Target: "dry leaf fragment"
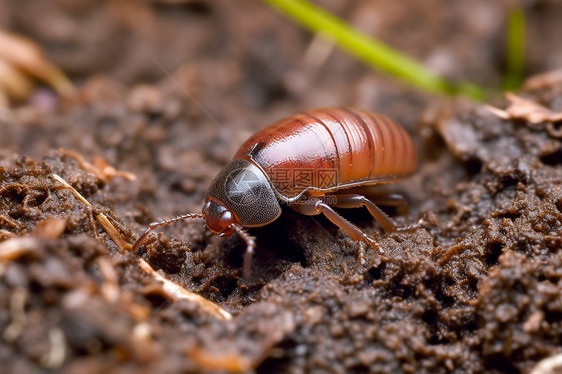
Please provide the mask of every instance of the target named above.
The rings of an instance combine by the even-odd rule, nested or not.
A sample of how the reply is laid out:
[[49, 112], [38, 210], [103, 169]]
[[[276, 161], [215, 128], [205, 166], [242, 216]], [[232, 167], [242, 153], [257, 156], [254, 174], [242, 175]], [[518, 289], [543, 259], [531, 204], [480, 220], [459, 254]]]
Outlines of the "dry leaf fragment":
[[[33, 84], [29, 77], [22, 72], [18, 70], [12, 65], [0, 57], [0, 94], [2, 94], [2, 105], [7, 106], [9, 97], [18, 100], [23, 100], [30, 95], [33, 87]], [[2, 46], [0, 43], [0, 49]]]
[[535, 367], [531, 370], [530, 374], [556, 374], [562, 372], [562, 354], [557, 354], [546, 358], [537, 363]]
[[56, 217], [58, 218], [48, 218], [44, 220], [37, 223], [34, 228], [30, 234], [31, 237], [39, 238], [54, 239], [59, 238], [62, 234], [66, 228], [66, 221], [62, 218]]
[[76, 152], [62, 148], [60, 148], [56, 151], [64, 156], [69, 157], [77, 161], [79, 165], [82, 169], [95, 175], [96, 177], [104, 182], [108, 181], [114, 177], [119, 176], [131, 181], [136, 180], [136, 176], [129, 172], [116, 170], [103, 158], [99, 156], [95, 156], [92, 161], [92, 163], [88, 162], [83, 156]]
[[523, 90], [540, 90], [559, 85], [562, 83], [562, 69], [558, 69], [533, 76], [525, 80], [522, 87]]
[[25, 37], [0, 29], [0, 92], [5, 92], [17, 99], [22, 99], [28, 96], [33, 85], [30, 77], [36, 78], [45, 82], [49, 85], [58, 93], [62, 96], [70, 96], [74, 91], [74, 87], [70, 81], [59, 68], [49, 62], [40, 47], [33, 41]]
[[520, 119], [525, 120], [533, 124], [537, 124], [547, 122], [555, 122], [562, 121], [562, 112], [555, 112], [537, 103], [508, 92], [505, 95], [507, 99], [511, 102], [510, 106], [504, 110], [487, 105], [486, 108], [495, 115], [503, 119]]
[[207, 351], [196, 346], [192, 346], [186, 353], [191, 358], [201, 367], [207, 370], [234, 373], [246, 372], [254, 367], [253, 363], [249, 360], [236, 352], [222, 352], [219, 354]]
[[4, 241], [0, 243], [0, 262], [7, 262], [17, 258], [25, 254], [34, 252], [38, 248], [38, 243], [36, 238], [28, 237], [15, 237]]

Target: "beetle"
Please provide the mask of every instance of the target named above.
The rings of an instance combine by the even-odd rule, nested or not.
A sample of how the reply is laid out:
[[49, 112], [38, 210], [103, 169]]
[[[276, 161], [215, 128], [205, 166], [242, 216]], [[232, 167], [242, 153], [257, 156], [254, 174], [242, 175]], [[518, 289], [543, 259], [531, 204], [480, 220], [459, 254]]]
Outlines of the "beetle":
[[[344, 231], [356, 242], [377, 246], [375, 241], [336, 212], [333, 208], [351, 208], [366, 207], [387, 233], [402, 229], [371, 200], [388, 205], [397, 205], [405, 202], [401, 196], [392, 194], [380, 195], [374, 188], [381, 184], [399, 181], [411, 175], [417, 168], [417, 156], [412, 140], [404, 129], [383, 115], [361, 109], [333, 107], [307, 111], [282, 119], [256, 133], [243, 143], [230, 163], [223, 168], [210, 184], [201, 213], [193, 213], [162, 221], [151, 223], [134, 245], [133, 250], [137, 250], [151, 231], [158, 227], [182, 220], [194, 218], [204, 218], [210, 231], [221, 236], [229, 236], [236, 232], [247, 244], [243, 266], [243, 275], [249, 275], [251, 261], [256, 245], [254, 238], [249, 235], [245, 228], [264, 226], [276, 220], [281, 214], [281, 204], [285, 204], [299, 213], [312, 216], [322, 214]], [[359, 261], [364, 261], [364, 246], [360, 244]]]

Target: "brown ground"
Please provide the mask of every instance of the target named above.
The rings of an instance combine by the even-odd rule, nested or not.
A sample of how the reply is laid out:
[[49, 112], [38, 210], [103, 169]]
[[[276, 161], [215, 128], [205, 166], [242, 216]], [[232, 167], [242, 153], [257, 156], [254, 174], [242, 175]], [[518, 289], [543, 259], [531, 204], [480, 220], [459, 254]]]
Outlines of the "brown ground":
[[[129, 372], [196, 372], [204, 369], [299, 373], [310, 372], [528, 372], [540, 360], [562, 351], [562, 148], [560, 124], [532, 124], [524, 119], [501, 120], [480, 104], [430, 97], [376, 74], [337, 50], [319, 66], [314, 58], [304, 58], [313, 37], [258, 1], [235, 1], [51, 1], [31, 0], [23, 2], [0, 2], [0, 25], [35, 39], [80, 88], [75, 97], [60, 101], [49, 90], [39, 89], [28, 103], [0, 116], [0, 239], [27, 249], [26, 254], [0, 266], [0, 360], [6, 372], [28, 373], [46, 369], [70, 373]], [[425, 224], [414, 232], [381, 235], [384, 256], [368, 250], [368, 270], [357, 269], [355, 243], [325, 219], [305, 217], [287, 210], [276, 223], [250, 231], [259, 241], [250, 278], [240, 276], [244, 243], [235, 236], [222, 240], [205, 231], [200, 220], [170, 226], [147, 242], [141, 255], [164, 276], [216, 303], [235, 315], [231, 321], [218, 321], [190, 301], [170, 301], [138, 266], [137, 255], [120, 252], [93, 218], [92, 211], [48, 175], [57, 172], [95, 206], [95, 212], [108, 214], [128, 242], [133, 242], [151, 220], [199, 211], [209, 182], [232, 157], [241, 140], [272, 121], [302, 109], [333, 105], [366, 107], [387, 114], [404, 125], [414, 137], [420, 156], [420, 172], [395, 189], [410, 198], [410, 213], [394, 216], [402, 225], [424, 218]], [[326, 0], [317, 2], [450, 78], [498, 87], [502, 78], [505, 10], [500, 2], [459, 0], [449, 7], [438, 1], [379, 2], [365, 1], [339, 2]], [[562, 64], [560, 2], [544, 0], [527, 4], [529, 74], [550, 70]], [[553, 110], [562, 112], [562, 81], [550, 80], [521, 94]], [[58, 147], [73, 151], [91, 161], [101, 157], [119, 171], [131, 172], [137, 179], [96, 176]], [[379, 226], [362, 210], [341, 212], [368, 232], [382, 232]], [[196, 106], [180, 86], [186, 87], [218, 121], [218, 125]], [[169, 78], [158, 64], [174, 74], [177, 82]]]

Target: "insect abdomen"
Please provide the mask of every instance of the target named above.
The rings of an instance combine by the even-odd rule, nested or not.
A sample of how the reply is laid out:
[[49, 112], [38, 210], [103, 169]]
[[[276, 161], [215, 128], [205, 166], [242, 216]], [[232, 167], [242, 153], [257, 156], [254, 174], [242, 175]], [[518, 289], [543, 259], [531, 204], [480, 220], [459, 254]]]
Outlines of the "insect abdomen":
[[404, 177], [414, 172], [417, 162], [416, 154], [412, 141], [404, 129], [384, 116], [362, 110], [342, 108], [327, 108], [300, 113], [281, 120], [255, 134], [242, 145], [235, 157], [248, 159], [263, 169], [282, 199], [292, 199], [306, 191], [322, 193], [356, 185], [365, 185]]

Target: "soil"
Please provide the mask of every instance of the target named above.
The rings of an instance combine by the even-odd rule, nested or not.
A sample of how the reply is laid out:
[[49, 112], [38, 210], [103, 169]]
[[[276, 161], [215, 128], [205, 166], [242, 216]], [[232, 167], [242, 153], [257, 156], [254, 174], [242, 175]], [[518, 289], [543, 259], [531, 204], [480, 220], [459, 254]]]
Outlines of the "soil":
[[[317, 61], [314, 48], [327, 46], [259, 1], [156, 1], [30, 0], [0, 3], [0, 26], [33, 38], [76, 84], [77, 94], [63, 100], [44, 87], [0, 117], [0, 247], [17, 246], [19, 254], [0, 264], [0, 356], [5, 372], [22, 373], [53, 371], [68, 373], [218, 372], [299, 373], [423, 372], [504, 373], [528, 372], [541, 360], [562, 352], [562, 145], [560, 123], [528, 121], [524, 118], [500, 118], [481, 103], [426, 95], [372, 71], [335, 48], [324, 61]], [[378, 240], [384, 252], [367, 249], [367, 267], [358, 267], [356, 243], [324, 217], [305, 217], [285, 208], [279, 221], [250, 231], [258, 243], [250, 277], [241, 276], [245, 243], [236, 235], [222, 239], [208, 233], [200, 219], [174, 224], [149, 237], [139, 254], [120, 250], [94, 218], [101, 213], [107, 215], [125, 241], [133, 243], [150, 222], [190, 212], [199, 212], [209, 183], [249, 134], [299, 110], [333, 105], [362, 107], [386, 114], [404, 126], [417, 144], [420, 170], [403, 184], [386, 186], [408, 197], [410, 211], [387, 210], [400, 225], [422, 222], [416, 230], [386, 234], [363, 209], [339, 211]], [[316, 2], [364, 31], [402, 50], [446, 77], [497, 87], [503, 78], [507, 2], [470, 1], [342, 2], [324, 0]], [[544, 0], [526, 2], [528, 76], [562, 65], [560, 2]], [[138, 266], [142, 257], [161, 275], [221, 306], [234, 317], [221, 321], [190, 300], [175, 300], [161, 291], [156, 280]], [[553, 75], [517, 93], [556, 112], [562, 111], [562, 80]], [[91, 209], [50, 176], [56, 172], [94, 205]], [[509, 105], [498, 96], [487, 102], [502, 109]]]

